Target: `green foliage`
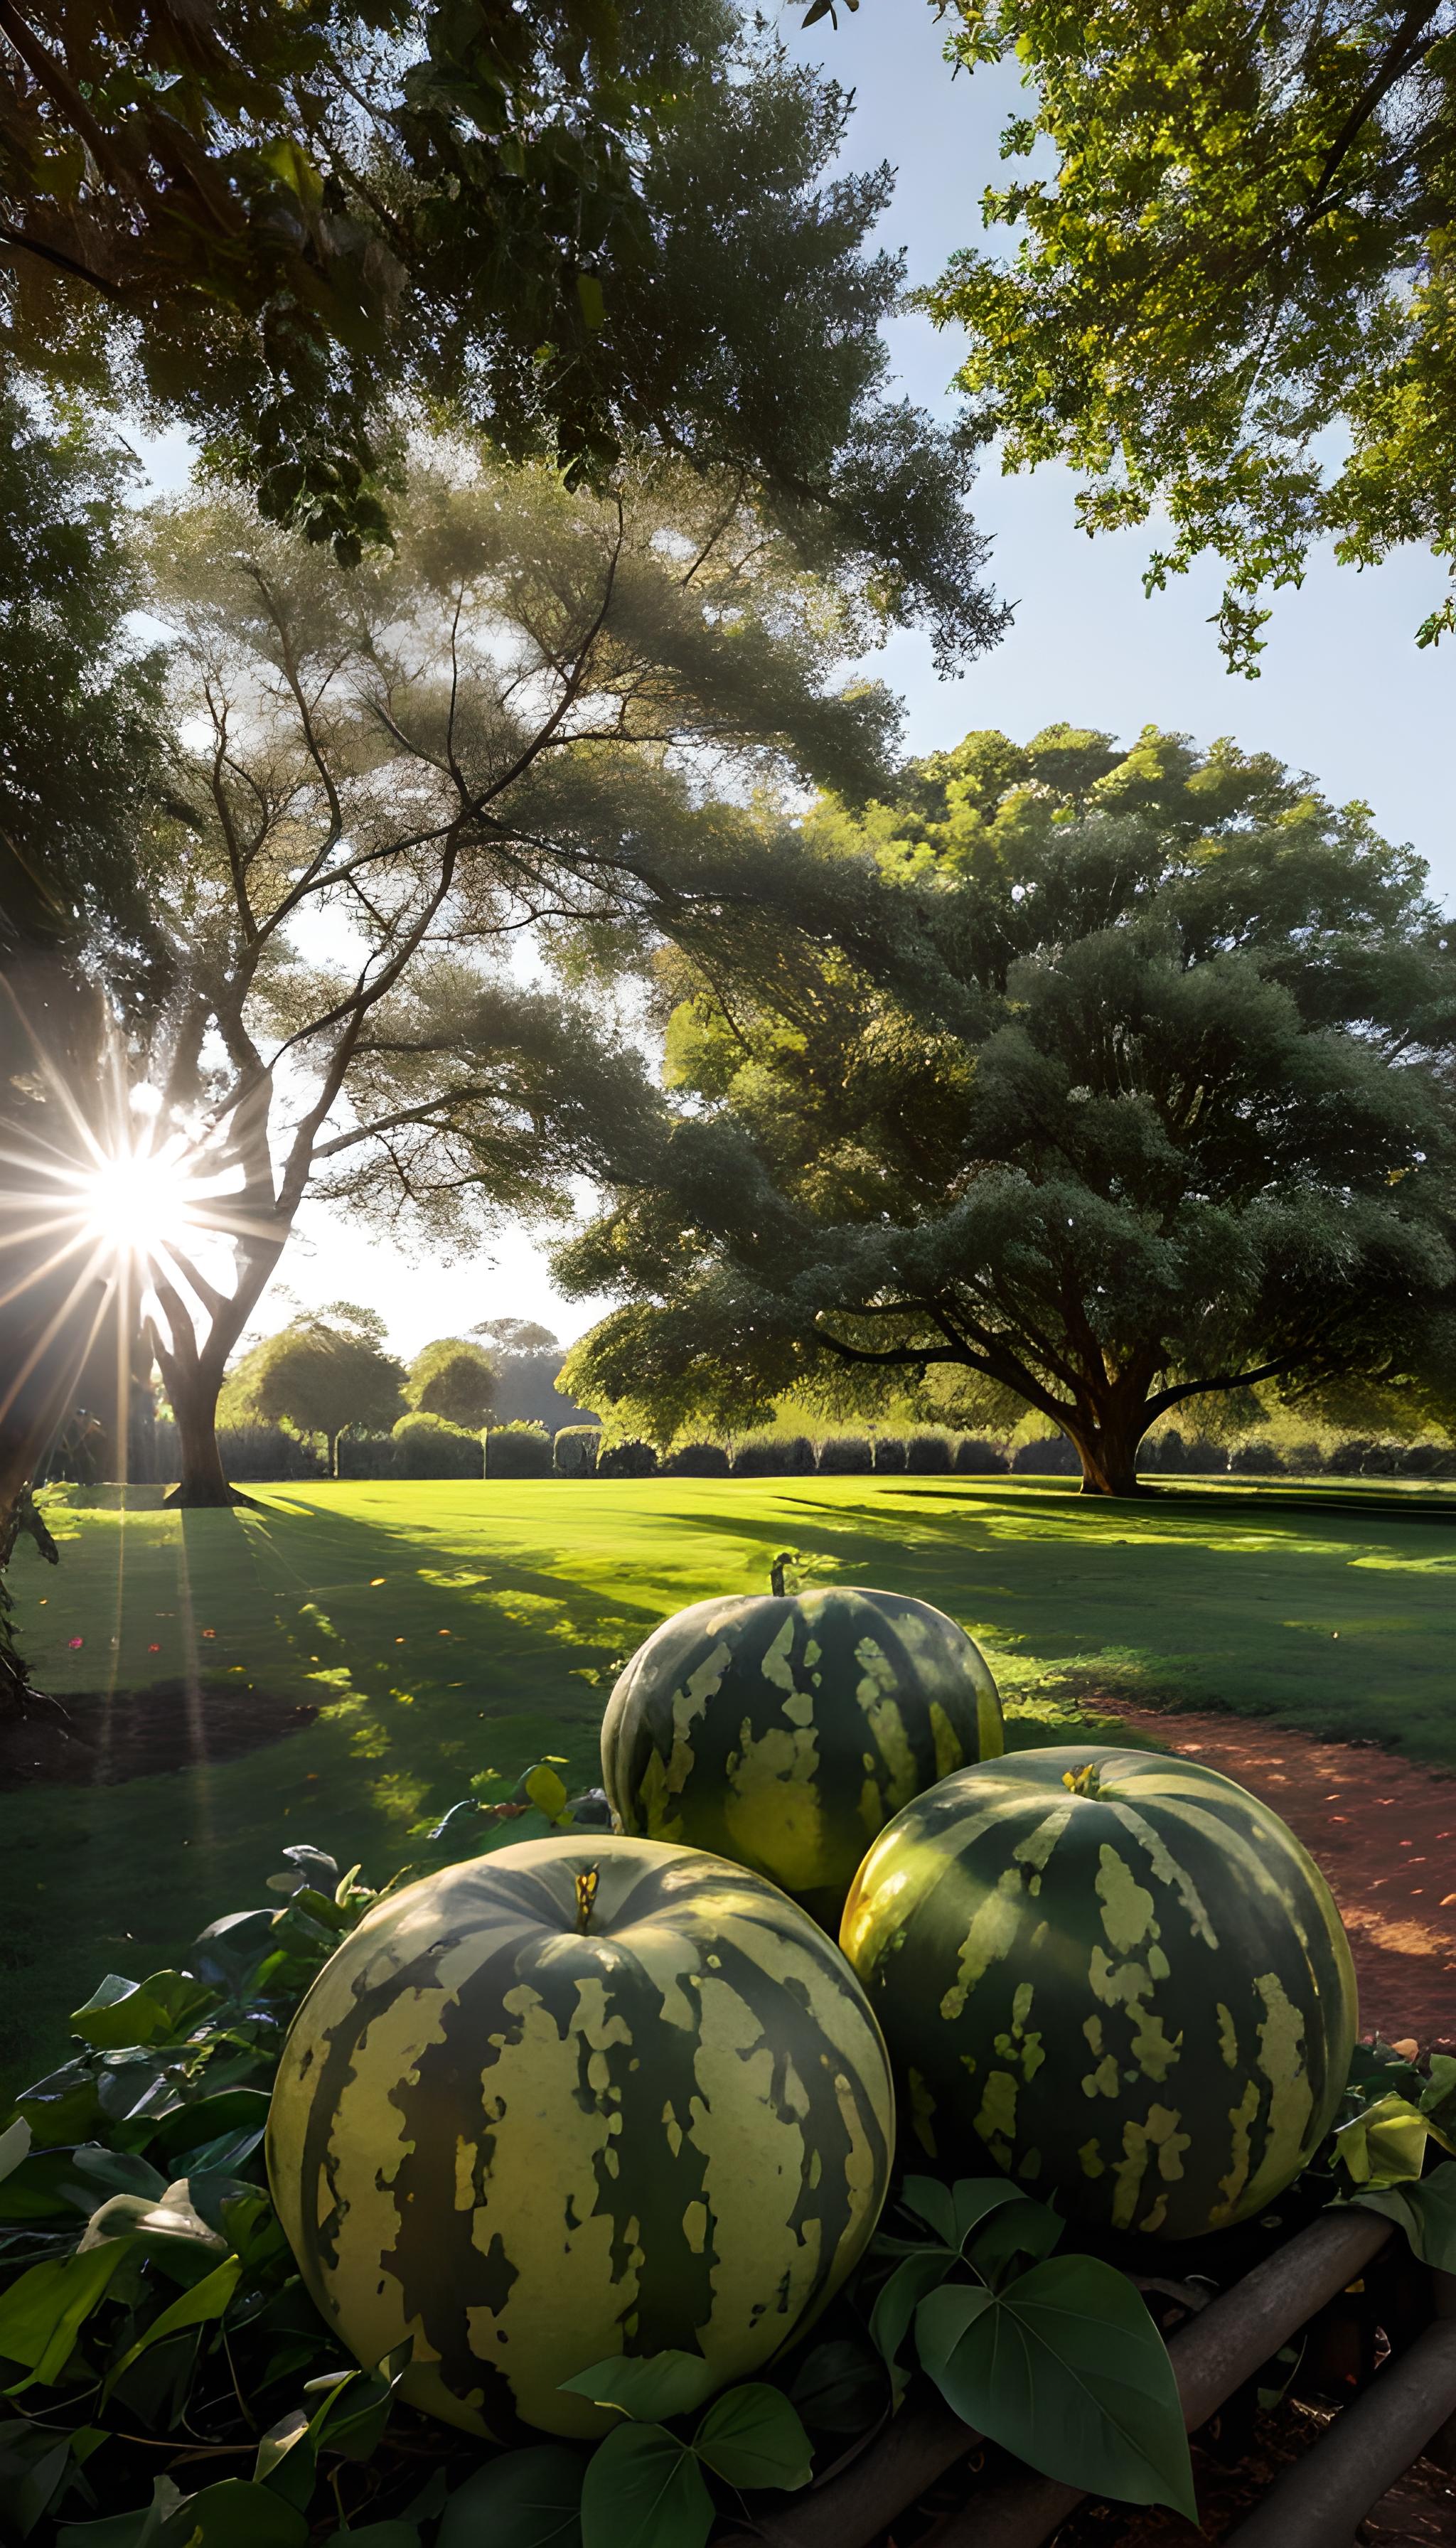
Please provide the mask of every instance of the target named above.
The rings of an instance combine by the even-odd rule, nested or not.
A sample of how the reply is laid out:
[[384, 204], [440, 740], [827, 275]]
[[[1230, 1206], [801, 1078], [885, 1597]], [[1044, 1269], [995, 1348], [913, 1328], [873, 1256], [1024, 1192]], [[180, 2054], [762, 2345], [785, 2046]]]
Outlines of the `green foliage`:
[[1071, 1437], [1093, 1491], [1136, 1493], [1136, 1448], [1147, 1426], [1183, 1402], [1276, 1378], [1291, 1393], [1351, 1374], [1413, 1391], [1456, 1363], [1455, 1151], [1444, 1077], [1456, 1045], [1456, 953], [1418, 862], [1379, 840], [1362, 806], [1335, 810], [1271, 759], [1148, 731], [1125, 754], [1103, 736], [1054, 726], [1024, 749], [984, 734], [913, 768], [898, 801], [856, 816], [830, 804], [806, 826], [822, 855], [876, 864], [890, 881], [877, 953], [785, 951], [773, 975], [745, 950], [736, 968], [670, 965], [669, 1076], [692, 1101], [597, 1224], [557, 1258], [567, 1288], [626, 1298], [568, 1357], [561, 1384], [659, 1439], [704, 1416], [724, 1428], [751, 1425], [789, 1389], [813, 1389], [831, 1412], [948, 1371], [1020, 1401]]
[[478, 1477], [483, 1474], [483, 1456], [480, 1435], [435, 1413], [410, 1413], [400, 1418], [392, 1427], [393, 1465], [396, 1474], [410, 1478]]
[[406, 1394], [411, 1410], [478, 1431], [488, 1423], [494, 1410], [497, 1371], [488, 1352], [468, 1339], [440, 1338], [422, 1348], [410, 1367]]
[[491, 1428], [486, 1438], [486, 1475], [498, 1478], [532, 1478], [550, 1476], [553, 1466], [553, 1444], [544, 1427], [532, 1421], [521, 1421]]
[[883, 2354], [892, 2363], [914, 2324], [917, 2356], [956, 2414], [1046, 2475], [1129, 2502], [1169, 2503], [1198, 2520], [1179, 2395], [1165, 2347], [1135, 2286], [1111, 2266], [1088, 2255], [1051, 2256], [1064, 2229], [1055, 2214], [1004, 2178], [945, 2184], [911, 2176], [902, 2185], [901, 2202], [934, 2237], [880, 2242], [901, 2258], [877, 2299], [870, 2327]]
[[552, 1468], [559, 1477], [586, 1478], [594, 1475], [600, 1446], [600, 1429], [594, 1426], [571, 1426], [558, 1429], [552, 1440]]
[[338, 1436], [348, 1427], [391, 1425], [402, 1404], [405, 1376], [403, 1367], [354, 1317], [340, 1318], [350, 1305], [333, 1304], [334, 1319], [325, 1314], [302, 1316], [252, 1349], [234, 1376], [228, 1411], [269, 1421], [287, 1420], [303, 1432], [324, 1437], [330, 1473], [336, 1476]]
[[352, 560], [389, 532], [405, 417], [446, 413], [509, 458], [539, 457], [573, 483], [609, 481], [627, 445], [654, 444], [761, 492], [808, 564], [834, 563], [878, 616], [927, 620], [948, 658], [992, 641], [1001, 623], [978, 581], [985, 549], [963, 509], [968, 454], [921, 413], [887, 398], [882, 323], [897, 305], [902, 265], [868, 246], [890, 177], [832, 177], [850, 101], [717, 0], [627, 0], [607, 14], [583, 0], [482, 10], [365, 0], [283, 14], [257, 0], [226, 0], [202, 23], [161, 21], [129, 0], [119, 7], [75, 6], [11, 40], [0, 174], [6, 353], [22, 370], [179, 421], [279, 519]]
[[[1311, 544], [1331, 534], [1342, 561], [1369, 565], [1410, 540], [1456, 555], [1451, 196], [1456, 21], [1442, 0], [1340, 0], [1253, 10], [1238, 0], [1100, 0], [1071, 11], [1055, 0], [954, 0], [961, 28], [949, 49], [963, 68], [1013, 56], [1033, 89], [1032, 108], [1003, 132], [1003, 155], [1039, 163], [982, 198], [985, 223], [1018, 225], [1023, 241], [1008, 261], [961, 249], [924, 303], [940, 323], [962, 322], [973, 341], [961, 373], [977, 436], [1000, 435], [1012, 467], [1062, 457], [1096, 482], [1076, 501], [1085, 528], [1119, 528], [1166, 511], [1173, 536], [1150, 560], [1149, 590], [1210, 549], [1231, 567], [1219, 623], [1230, 667], [1255, 672], [1268, 589], [1301, 580]], [[1450, 599], [1421, 626], [1421, 644], [1456, 624]]]
[[[183, 1442], [182, 1501], [218, 1501], [210, 1422], [217, 1387], [309, 1191], [377, 1222], [397, 1244], [400, 1225], [453, 1245], [479, 1238], [494, 1214], [561, 1215], [576, 1177], [607, 1174], [646, 1142], [653, 1102], [641, 1055], [579, 985], [593, 968], [648, 953], [664, 931], [777, 939], [803, 909], [821, 926], [826, 903], [864, 916], [867, 880], [805, 854], [772, 805], [773, 786], [797, 773], [861, 793], [882, 774], [897, 714], [882, 689], [843, 682], [843, 662], [869, 624], [854, 591], [813, 577], [744, 488], [662, 457], [631, 468], [608, 498], [574, 497], [553, 470], [491, 465], [438, 442], [424, 447], [395, 509], [394, 544], [349, 575], [225, 496], [158, 510], [144, 530], [150, 608], [175, 634], [171, 703], [176, 739], [166, 816], [146, 848], [146, 882], [177, 984], [168, 1027], [134, 1057], [152, 1077], [167, 1127], [193, 1122], [201, 1091], [213, 1113], [209, 1172], [231, 1177], [251, 1200], [231, 1227], [232, 1276], [191, 1300], [165, 1285], [155, 1346]], [[271, 1056], [281, 1043], [311, 1079], [313, 1103], [283, 1126]], [[542, 917], [553, 987], [523, 988], [509, 959]], [[360, 959], [305, 961], [297, 934], [344, 921]], [[718, 801], [703, 795], [696, 757], [704, 746], [731, 781]]]
[[[48, 417], [6, 387], [0, 390], [0, 957], [10, 969], [21, 950], [82, 951], [105, 971], [112, 995], [123, 1010], [160, 986], [161, 953], [137, 866], [136, 846], [160, 773], [161, 658], [129, 640], [128, 615], [137, 599], [137, 574], [126, 537], [125, 492], [135, 467], [130, 454], [77, 414]], [[13, 1025], [7, 1020], [0, 1053], [8, 1057]]]
[[[713, 2490], [798, 2489], [810, 2476], [809, 2437], [864, 2433], [883, 2413], [889, 2392], [855, 2336], [822, 2340], [776, 2384], [750, 2382], [706, 2402], [701, 2362], [682, 2352], [597, 2363], [565, 2384], [623, 2416], [592, 2457], [567, 2445], [531, 2446], [474, 2463], [460, 2440], [397, 2405], [408, 2347], [373, 2367], [351, 2362], [304, 2295], [262, 2180], [261, 2142], [270, 2085], [288, 2024], [316, 1972], [370, 1906], [430, 1865], [569, 1820], [561, 1763], [544, 1760], [482, 1815], [480, 1799], [511, 1784], [492, 1772], [381, 1894], [314, 1846], [294, 1842], [268, 1886], [274, 1902], [213, 1921], [176, 1970], [106, 1979], [75, 2014], [72, 2057], [20, 2096], [0, 2135], [0, 2345], [13, 2411], [0, 2435], [0, 2485], [39, 2548], [84, 2548], [86, 2520], [105, 2513], [131, 2548], [188, 2538], [234, 2548], [303, 2541], [334, 2522], [387, 2548], [465, 2548], [485, 2533], [508, 2548], [701, 2548], [717, 2500]], [[950, 2183], [912, 2175], [900, 2188], [911, 2234], [880, 2236], [855, 2298], [871, 2312], [872, 2338], [890, 2364], [912, 2349], [957, 2412], [1048, 2475], [1136, 2502], [1169, 2501], [1191, 2511], [1181, 2418], [1167, 2356], [1135, 2287], [1099, 2259], [1059, 2252], [1064, 2224], [1007, 2177]], [[1450, 2270], [1456, 2257], [1456, 2167], [1428, 2168], [1414, 2143], [1388, 2184], [1351, 2189], [1349, 2125], [1364, 2120], [1369, 2147], [1394, 2100], [1443, 2138], [1456, 2120], [1456, 2060], [1418, 2066], [1382, 2046], [1358, 2048], [1339, 2125], [1304, 2182], [1309, 2197], [1353, 2199], [1392, 2217], [1425, 2260]], [[235, 2456], [231, 2475], [216, 2480], [200, 2452]]]

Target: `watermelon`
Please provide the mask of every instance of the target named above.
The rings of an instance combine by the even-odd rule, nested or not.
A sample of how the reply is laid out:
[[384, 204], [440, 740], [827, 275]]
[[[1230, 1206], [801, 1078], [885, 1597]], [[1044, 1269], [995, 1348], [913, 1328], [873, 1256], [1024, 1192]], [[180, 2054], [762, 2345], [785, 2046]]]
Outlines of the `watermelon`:
[[1276, 1813], [1230, 1780], [1194, 1761], [1124, 1749], [1051, 1748], [961, 1771], [901, 1811], [870, 1848], [848, 1898], [840, 1940], [883, 2025], [897, 2076], [903, 2133], [952, 2175], [976, 2174], [988, 2160], [1089, 2227], [1192, 2237], [1264, 2210], [1309, 2160], [1334, 2117], [1358, 2030], [1355, 1973], [1338, 1912], [1320, 1870]]
[[893, 2093], [884, 2046], [861, 1988], [831, 1940], [778, 1892], [738, 1866], [699, 1853], [602, 1833], [514, 1844], [408, 1886], [370, 1911], [314, 1982], [290, 2029], [271, 2104], [266, 2155], [276, 2208], [310, 2295], [344, 2342], [367, 2365], [412, 2336], [405, 2395], [444, 2420], [506, 2443], [528, 2429], [583, 2437], [606, 2429], [612, 2415], [558, 2385], [604, 2358], [679, 2350], [704, 2358], [704, 2395], [759, 2368], [820, 2312], [864, 2249], [883, 2200], [892, 2153]]
[[696, 1603], [665, 1621], [632, 1657], [610, 1695], [601, 1732], [602, 1782], [623, 1831], [719, 1852], [771, 1878], [834, 1930], [864, 1851], [893, 1813], [947, 1773], [1003, 1749], [1002, 1715], [994, 1681], [976, 1645], [956, 1622], [924, 1602], [893, 1592], [835, 1586], [790, 1596], [725, 1596]]

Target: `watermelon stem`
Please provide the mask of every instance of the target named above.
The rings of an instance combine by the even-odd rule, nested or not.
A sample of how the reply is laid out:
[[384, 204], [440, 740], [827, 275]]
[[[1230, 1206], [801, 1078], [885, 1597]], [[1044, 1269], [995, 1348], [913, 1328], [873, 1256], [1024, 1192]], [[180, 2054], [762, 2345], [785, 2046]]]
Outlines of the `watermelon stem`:
[[578, 1934], [589, 1934], [592, 1915], [599, 1883], [599, 1869], [595, 1865], [579, 1872], [575, 1880]]

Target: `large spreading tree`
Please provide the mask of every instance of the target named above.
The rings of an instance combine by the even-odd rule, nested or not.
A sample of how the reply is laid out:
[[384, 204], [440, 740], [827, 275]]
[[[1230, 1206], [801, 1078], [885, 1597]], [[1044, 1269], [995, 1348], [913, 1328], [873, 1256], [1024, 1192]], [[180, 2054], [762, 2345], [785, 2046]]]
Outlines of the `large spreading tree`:
[[151, 847], [152, 903], [175, 978], [165, 1017], [132, 1059], [158, 1122], [185, 1131], [204, 1196], [154, 1265], [156, 1351], [180, 1434], [182, 1502], [228, 1500], [214, 1424], [219, 1388], [308, 1194], [457, 1247], [479, 1233], [481, 1212], [554, 1210], [576, 1175], [609, 1175], [643, 1138], [651, 1099], [638, 1049], [599, 1002], [523, 975], [516, 951], [568, 970], [671, 938], [711, 964], [718, 944], [777, 941], [807, 918], [868, 943], [878, 927], [873, 882], [850, 862], [815, 860], [745, 797], [792, 776], [864, 792], [882, 772], [896, 717], [882, 690], [840, 681], [874, 605], [848, 578], [821, 584], [739, 485], [669, 462], [644, 463], [601, 500], [572, 494], [548, 468], [494, 468], [449, 445], [423, 455], [398, 512], [396, 544], [351, 572], [226, 499], [162, 512], [150, 532], [151, 606], [176, 634], [172, 709], [178, 738], [166, 822]]
[[[1456, 558], [1456, 7], [1444, 0], [956, 0], [952, 52], [965, 68], [1014, 57], [1028, 81], [1027, 109], [1006, 127], [1002, 154], [1034, 163], [983, 199], [987, 225], [1017, 225], [1021, 243], [1006, 256], [962, 249], [926, 302], [939, 320], [963, 322], [972, 340], [961, 376], [978, 434], [999, 437], [1014, 468], [1060, 457], [1092, 480], [1077, 508], [1089, 531], [1167, 517], [1172, 535], [1151, 558], [1150, 587], [1209, 551], [1228, 564], [1221, 638], [1233, 667], [1254, 670], [1270, 588], [1300, 580], [1312, 544], [1330, 536], [1342, 561], [1367, 566], [1412, 540]], [[1423, 644], [1456, 625], [1450, 598], [1418, 630]]]
[[948, 1376], [1049, 1416], [1077, 1447], [1089, 1493], [1136, 1493], [1138, 1445], [1149, 1425], [1183, 1401], [1272, 1380], [1293, 1393], [1347, 1374], [1420, 1387], [1456, 1356], [1456, 954], [1417, 858], [1380, 840], [1363, 805], [1336, 810], [1271, 759], [1147, 731], [1127, 754], [1101, 735], [1053, 727], [1025, 749], [986, 733], [912, 769], [898, 797], [860, 816], [826, 805], [807, 825], [823, 854], [875, 863], [887, 883], [881, 946], [869, 961], [786, 945], [779, 962], [707, 975], [675, 957], [669, 967], [668, 1078], [689, 1102], [600, 1218], [558, 1261], [568, 1288], [626, 1296], [569, 1357], [561, 1385], [665, 1436], [697, 1417], [738, 1425], [762, 1419], [784, 1390], [818, 1388], [830, 1402]]
[[882, 325], [901, 290], [900, 261], [868, 244], [891, 179], [834, 174], [851, 101], [720, 0], [331, 0], [308, 9], [237, 0], [197, 8], [120, 0], [0, 0], [0, 350], [24, 373], [190, 429], [209, 460], [256, 492], [264, 511], [354, 558], [388, 528], [402, 461], [401, 419], [447, 413], [505, 457], [544, 457], [598, 488], [643, 443], [753, 487], [810, 558], [872, 566], [884, 607], [925, 621], [951, 657], [980, 633], [975, 541], [963, 508], [968, 453], [888, 391]]

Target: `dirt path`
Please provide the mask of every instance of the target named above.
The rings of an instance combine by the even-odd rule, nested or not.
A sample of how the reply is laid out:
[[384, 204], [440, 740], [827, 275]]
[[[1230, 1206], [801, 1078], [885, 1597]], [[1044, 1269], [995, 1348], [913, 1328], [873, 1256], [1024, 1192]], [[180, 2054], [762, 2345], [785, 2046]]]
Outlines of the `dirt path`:
[[1375, 1748], [1322, 1740], [1221, 1712], [1170, 1714], [1099, 1697], [1096, 1712], [1113, 1715], [1233, 1778], [1272, 1805], [1316, 1858], [1332, 1888], [1351, 1941], [1359, 1980], [1362, 2032], [1456, 2051], [1456, 1779], [1405, 1762]]

